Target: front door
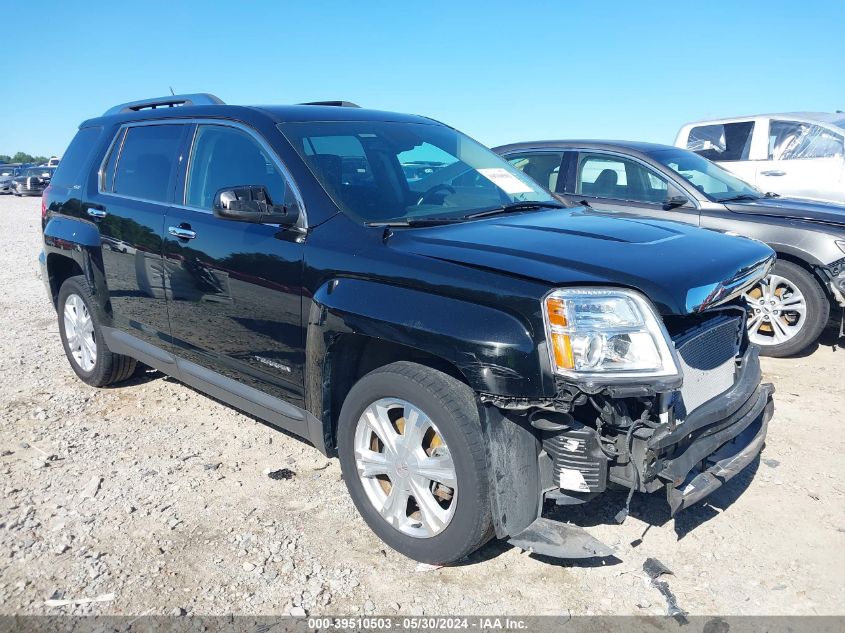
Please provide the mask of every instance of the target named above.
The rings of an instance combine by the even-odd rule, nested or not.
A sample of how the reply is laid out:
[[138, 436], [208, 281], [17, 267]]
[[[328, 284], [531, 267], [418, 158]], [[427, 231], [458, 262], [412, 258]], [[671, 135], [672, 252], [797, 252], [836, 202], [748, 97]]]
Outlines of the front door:
[[[577, 153], [567, 153], [564, 170], [566, 177], [563, 193], [573, 201], [585, 201], [593, 208], [605, 211], [620, 211], [653, 218], [672, 220], [699, 225], [699, 212], [691, 202], [679, 207], [666, 208], [665, 203], [674, 196], [683, 194], [662, 175], [636, 160], [610, 153], [584, 151]], [[577, 161], [572, 167], [566, 167], [570, 160]]]
[[843, 137], [823, 127], [807, 123], [783, 120], [772, 120], [769, 124], [767, 161], [760, 163], [757, 174], [757, 187], [765, 192], [774, 192], [782, 195], [825, 200], [845, 201], [845, 188], [843, 184], [844, 154]]
[[184, 182], [182, 205], [168, 211], [165, 224], [166, 283], [171, 330], [177, 355], [193, 365], [179, 364], [183, 377], [200, 367], [215, 373], [202, 375], [214, 382], [214, 374], [302, 407], [303, 401], [304, 334], [301, 314], [302, 234], [297, 228], [283, 229], [275, 226], [222, 219], [212, 215], [214, 194], [221, 189], [252, 185], [264, 186], [274, 204], [291, 201], [292, 191], [270, 150], [248, 131], [223, 124], [201, 124], [196, 127]]
[[101, 237], [103, 263], [114, 326], [156, 347], [167, 347], [169, 324], [166, 310], [162, 255], [165, 212], [173, 199], [175, 178], [185, 135], [189, 126], [182, 124], [146, 124], [121, 128], [113, 143], [96, 191], [89, 198], [86, 208], [87, 216], [98, 224]]

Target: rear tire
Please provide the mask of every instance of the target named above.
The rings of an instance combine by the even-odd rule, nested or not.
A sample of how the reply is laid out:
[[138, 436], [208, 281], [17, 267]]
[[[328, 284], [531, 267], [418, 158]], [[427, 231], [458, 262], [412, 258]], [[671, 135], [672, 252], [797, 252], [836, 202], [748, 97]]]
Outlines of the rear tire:
[[749, 307], [749, 335], [752, 341], [759, 345], [761, 356], [786, 357], [798, 354], [817, 341], [830, 318], [830, 304], [822, 288], [812, 274], [799, 265], [788, 261], [778, 260], [763, 284], [759, 284], [745, 294]]
[[84, 276], [80, 275], [67, 279], [60, 288], [57, 304], [60, 337], [67, 357], [74, 371], [81, 380], [94, 387], [102, 387], [125, 380], [133, 375], [138, 362], [133, 358], [112, 353], [108, 348], [103, 338], [101, 325], [102, 319]]
[[[373, 532], [394, 550], [417, 561], [433, 564], [447, 564], [463, 558], [483, 545], [493, 534], [486, 457], [475, 394], [467, 385], [443, 372], [403, 360], [372, 371], [355, 384], [344, 401], [339, 417], [338, 450], [343, 476], [356, 507]], [[379, 442], [379, 434], [371, 431], [372, 411], [395, 411], [393, 402], [406, 405], [400, 418], [393, 420], [396, 427], [380, 433], [395, 433], [389, 441], [400, 448], [390, 450]], [[372, 475], [361, 471], [363, 454], [368, 455], [375, 473], [384, 463], [385, 474]], [[425, 475], [437, 469], [430, 466], [435, 462], [450, 465], [433, 476]], [[430, 448], [420, 447], [416, 435], [429, 439]], [[387, 509], [395, 486], [400, 500]], [[400, 447], [415, 447], [403, 454]], [[444, 488], [443, 481], [451, 481], [453, 486]], [[417, 425], [414, 420], [426, 421]]]

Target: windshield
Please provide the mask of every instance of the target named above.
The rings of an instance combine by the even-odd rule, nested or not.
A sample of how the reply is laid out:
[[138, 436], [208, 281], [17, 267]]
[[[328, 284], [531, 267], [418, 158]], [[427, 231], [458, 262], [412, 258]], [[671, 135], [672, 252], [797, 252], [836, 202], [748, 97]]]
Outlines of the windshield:
[[29, 168], [23, 171], [21, 174], [22, 177], [40, 177], [51, 178], [54, 168], [37, 167], [39, 168]]
[[763, 195], [761, 191], [741, 180], [716, 164], [690, 151], [679, 149], [669, 149], [656, 151], [651, 153], [652, 158], [671, 169], [690, 182], [693, 186], [712, 200], [720, 201], [739, 196], [758, 198]]
[[459, 219], [471, 214], [520, 202], [557, 203], [542, 188], [494, 153], [461, 133], [440, 124], [372, 121], [337, 121], [333, 122], [299, 122], [279, 124], [279, 128], [339, 208], [365, 222], [411, 222], [424, 219]]

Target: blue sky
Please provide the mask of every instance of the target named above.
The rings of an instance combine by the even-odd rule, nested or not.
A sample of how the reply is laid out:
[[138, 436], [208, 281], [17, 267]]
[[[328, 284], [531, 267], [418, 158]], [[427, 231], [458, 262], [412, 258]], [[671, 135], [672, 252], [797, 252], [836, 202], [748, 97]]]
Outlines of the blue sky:
[[[27, 24], [27, 28], [4, 26], [5, 70], [0, 89], [0, 153], [62, 154], [80, 121], [98, 115], [115, 103], [176, 92], [210, 92], [236, 104], [287, 103], [342, 98], [368, 107], [427, 115], [448, 123], [489, 145], [542, 138], [622, 138], [671, 143], [679, 126], [688, 120], [771, 111], [845, 109], [842, 62], [845, 57], [841, 1], [833, 1], [585, 2], [443, 1], [411, 2], [264, 2], [214, 3], [207, 0], [75, 3], [46, 0], [35, 5], [25, 1], [3, 3], [2, 12], [6, 25]], [[18, 52], [30, 49], [32, 59]]]

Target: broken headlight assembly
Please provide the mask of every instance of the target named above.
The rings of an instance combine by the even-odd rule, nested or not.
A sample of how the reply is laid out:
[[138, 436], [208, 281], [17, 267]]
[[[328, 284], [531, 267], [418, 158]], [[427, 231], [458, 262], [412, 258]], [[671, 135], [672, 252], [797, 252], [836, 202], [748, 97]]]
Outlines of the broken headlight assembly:
[[679, 377], [680, 372], [669, 337], [653, 307], [641, 294], [630, 290], [609, 288], [570, 288], [554, 290], [543, 299], [543, 310], [551, 364], [556, 373], [578, 381], [594, 383], [616, 383], [640, 379], [669, 379]]

